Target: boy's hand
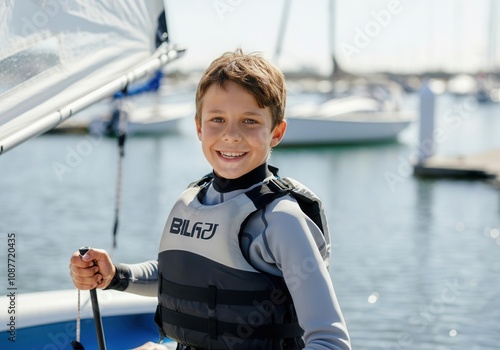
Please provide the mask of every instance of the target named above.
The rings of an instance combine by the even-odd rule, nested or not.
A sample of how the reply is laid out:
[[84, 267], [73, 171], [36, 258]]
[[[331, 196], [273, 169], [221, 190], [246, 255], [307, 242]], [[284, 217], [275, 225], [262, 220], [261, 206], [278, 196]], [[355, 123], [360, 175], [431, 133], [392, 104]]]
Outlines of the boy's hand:
[[84, 256], [82, 257], [78, 251], [73, 254], [70, 260], [70, 273], [75, 287], [81, 290], [88, 290], [96, 288], [106, 288], [109, 284], [116, 273], [116, 269], [106, 251], [99, 249], [90, 248]]

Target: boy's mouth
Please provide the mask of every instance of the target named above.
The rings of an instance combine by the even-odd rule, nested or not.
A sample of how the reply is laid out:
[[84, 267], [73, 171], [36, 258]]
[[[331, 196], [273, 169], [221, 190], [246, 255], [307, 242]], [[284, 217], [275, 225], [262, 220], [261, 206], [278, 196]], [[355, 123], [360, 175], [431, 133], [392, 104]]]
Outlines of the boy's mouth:
[[229, 159], [233, 159], [241, 157], [246, 154], [243, 151], [243, 153], [225, 152], [218, 151], [219, 155], [224, 158]]

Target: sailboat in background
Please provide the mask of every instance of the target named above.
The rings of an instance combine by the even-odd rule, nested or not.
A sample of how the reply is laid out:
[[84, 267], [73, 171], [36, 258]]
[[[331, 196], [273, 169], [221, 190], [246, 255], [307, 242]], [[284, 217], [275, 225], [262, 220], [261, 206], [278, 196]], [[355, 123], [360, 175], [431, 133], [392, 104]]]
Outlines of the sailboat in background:
[[[332, 71], [330, 79], [331, 89], [328, 93], [304, 101], [303, 96], [299, 93], [300, 99], [296, 99], [294, 94], [290, 92], [287, 104], [286, 117], [288, 122], [286, 134], [281, 143], [285, 145], [360, 143], [386, 141], [396, 139], [399, 133], [415, 121], [415, 113], [401, 110], [401, 96], [403, 92], [400, 85], [383, 77], [362, 77], [351, 74], [343, 70], [338, 63], [335, 52], [335, 0], [329, 0], [329, 25], [330, 49], [332, 60]], [[291, 0], [285, 0], [282, 18], [275, 55], [275, 62], [279, 59], [286, 27]]]
[[498, 22], [499, 6], [498, 2], [494, 0], [489, 0], [489, 9], [488, 30], [487, 34], [488, 40], [486, 60], [486, 71], [480, 72], [476, 77], [476, 85], [474, 95], [479, 103], [500, 103], [500, 82], [497, 74], [495, 74], [498, 70], [497, 48], [498, 34]]
[[290, 145], [335, 144], [360, 144], [374, 142], [392, 141], [396, 139], [399, 133], [409, 126], [415, 119], [414, 113], [402, 110], [390, 100], [381, 100], [368, 93], [361, 92], [354, 94], [352, 89], [348, 94], [331, 98], [294, 103], [293, 99], [287, 109], [287, 132], [281, 144]]
[[[108, 1], [100, 0], [89, 2], [83, 0], [63, 1], [48, 0], [43, 2], [7, 1], [0, 4], [1, 21], [0, 28], [2, 42], [0, 56], [0, 155], [33, 138], [54, 128], [80, 111], [119, 92], [126, 92], [129, 85], [154, 73], [183, 54], [184, 49], [171, 44], [165, 35], [166, 29], [165, 8], [162, 0], [139, 1], [123, 0]], [[8, 296], [0, 298], [0, 308], [8, 313], [8, 319], [0, 325], [0, 348], [39, 349], [68, 349], [75, 336], [77, 312], [77, 291], [73, 290], [20, 294], [13, 272], [7, 290]], [[154, 320], [156, 299], [106, 291], [101, 293], [102, 317], [109, 349], [133, 348], [150, 341], [158, 341], [158, 332]], [[88, 293], [83, 293], [81, 320], [82, 339], [87, 350], [97, 348], [89, 310]], [[13, 248], [9, 252], [10, 264], [15, 268], [16, 257]]]

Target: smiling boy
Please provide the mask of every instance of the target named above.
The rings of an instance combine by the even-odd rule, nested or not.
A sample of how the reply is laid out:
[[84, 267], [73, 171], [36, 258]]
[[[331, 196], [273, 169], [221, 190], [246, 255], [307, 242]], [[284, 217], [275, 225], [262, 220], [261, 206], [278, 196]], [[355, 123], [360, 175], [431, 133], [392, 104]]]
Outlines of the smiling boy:
[[[156, 319], [161, 334], [177, 341], [180, 349], [351, 349], [346, 326], [337, 301], [328, 269], [330, 250], [328, 230], [323, 212], [314, 211], [312, 216], [304, 202], [321, 209], [321, 203], [307, 188], [293, 179], [280, 179], [277, 169], [267, 164], [271, 151], [284, 137], [286, 129], [284, 115], [286, 96], [285, 78], [279, 70], [262, 57], [237, 51], [223, 55], [214, 61], [201, 78], [196, 95], [196, 130], [205, 156], [213, 169], [213, 173], [190, 185], [175, 204], [166, 223], [157, 260], [134, 265], [122, 264], [114, 266], [105, 251], [92, 249], [82, 258], [76, 253], [72, 256], [70, 268], [75, 286], [81, 289], [108, 288], [146, 295], [157, 295], [159, 302]], [[154, 349], [150, 343], [141, 349]]]
[[228, 179], [236, 179], [248, 173], [266, 162], [272, 148], [278, 144], [284, 135], [286, 127], [286, 122], [282, 121], [277, 125], [273, 126], [273, 119], [269, 108], [260, 108], [253, 95], [240, 85], [232, 81], [226, 81], [223, 86], [212, 84], [201, 99], [201, 114], [196, 116], [196, 125], [198, 136], [201, 142], [204, 155], [218, 176]]

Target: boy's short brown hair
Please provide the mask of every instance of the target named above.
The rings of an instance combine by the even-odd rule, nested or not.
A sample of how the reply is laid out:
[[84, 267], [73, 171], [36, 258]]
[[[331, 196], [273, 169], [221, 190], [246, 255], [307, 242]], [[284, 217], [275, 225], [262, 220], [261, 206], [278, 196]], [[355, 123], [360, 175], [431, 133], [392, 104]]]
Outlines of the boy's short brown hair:
[[199, 82], [196, 94], [196, 113], [195, 118], [197, 122], [201, 124], [201, 114], [202, 100], [209, 87], [216, 84], [223, 89], [226, 82], [231, 81], [241, 86], [254, 96], [260, 108], [269, 107], [272, 115], [272, 129], [283, 121], [284, 117], [286, 100], [286, 88], [284, 75], [279, 69], [263, 57], [256, 53], [245, 54], [240, 48], [233, 52], [227, 52], [212, 62], [210, 66], [207, 68]]

